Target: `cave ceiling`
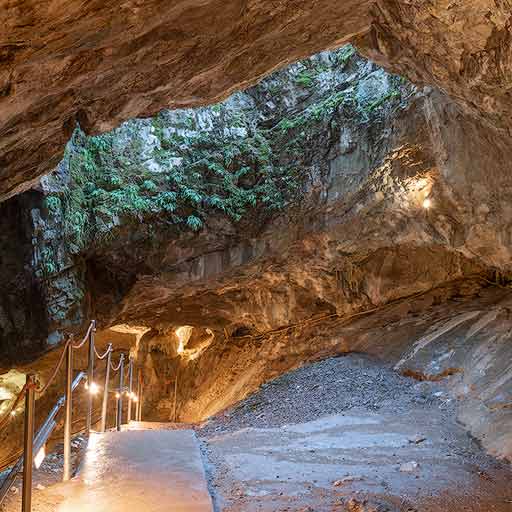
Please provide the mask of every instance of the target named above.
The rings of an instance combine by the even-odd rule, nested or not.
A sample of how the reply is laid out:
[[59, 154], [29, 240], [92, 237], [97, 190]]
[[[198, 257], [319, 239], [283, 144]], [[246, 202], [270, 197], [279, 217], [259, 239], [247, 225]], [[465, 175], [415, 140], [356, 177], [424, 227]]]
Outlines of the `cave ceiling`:
[[0, 17], [0, 199], [5, 199], [31, 187], [40, 176], [52, 170], [61, 159], [64, 147], [77, 121], [87, 133], [103, 132], [130, 118], [153, 115], [161, 109], [203, 105], [225, 98], [234, 91], [248, 87], [278, 68], [321, 50], [339, 46], [351, 40], [368, 56], [389, 69], [405, 75], [417, 83], [427, 83], [441, 88], [465, 107], [499, 130], [508, 130], [511, 111], [510, 95], [512, 71], [511, 26], [511, 5], [508, 0], [364, 1], [311, 0], [275, 2], [268, 0], [185, 0], [171, 3], [154, 0], [119, 2], [81, 2], [77, 0], [37, 3], [33, 0], [3, 0]]

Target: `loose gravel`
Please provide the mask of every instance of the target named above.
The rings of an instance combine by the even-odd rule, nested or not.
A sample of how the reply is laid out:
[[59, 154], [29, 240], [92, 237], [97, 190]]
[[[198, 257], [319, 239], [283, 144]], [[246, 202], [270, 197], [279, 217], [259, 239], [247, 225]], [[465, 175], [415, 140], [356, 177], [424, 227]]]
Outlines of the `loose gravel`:
[[246, 427], [265, 428], [278, 427], [288, 424], [306, 422], [325, 416], [344, 412], [357, 408], [375, 412], [388, 409], [391, 405], [406, 410], [417, 404], [427, 406], [437, 405], [448, 412], [453, 412], [453, 403], [439, 398], [444, 395], [441, 384], [426, 382], [418, 382], [400, 375], [381, 362], [364, 355], [351, 354], [308, 365], [286, 374], [261, 386], [259, 390], [229, 410], [214, 417], [198, 432], [202, 436], [207, 437], [219, 431], [232, 432]]

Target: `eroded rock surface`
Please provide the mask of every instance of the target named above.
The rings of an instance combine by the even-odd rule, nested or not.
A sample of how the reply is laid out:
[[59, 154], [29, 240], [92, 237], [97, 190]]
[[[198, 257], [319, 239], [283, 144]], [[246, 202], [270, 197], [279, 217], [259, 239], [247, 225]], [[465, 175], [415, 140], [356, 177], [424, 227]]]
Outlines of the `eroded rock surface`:
[[84, 5], [76, 0], [58, 5], [37, 6], [30, 1], [4, 2], [0, 19], [0, 92], [1, 109], [0, 139], [1, 197], [7, 197], [32, 184], [41, 174], [49, 171], [59, 162], [65, 145], [77, 120], [86, 132], [106, 131], [130, 118], [155, 114], [163, 108], [193, 106], [218, 101], [237, 89], [247, 87], [278, 67], [330, 47], [339, 45], [354, 35], [369, 28], [368, 2], [298, 2], [293, 0], [282, 3], [259, 1], [247, 3], [220, 0], [196, 1], [186, 0], [169, 5], [158, 1]]
[[0, 17], [0, 197], [4, 199], [31, 186], [43, 174], [53, 169], [61, 158], [64, 146], [77, 121], [88, 132], [105, 131], [132, 117], [153, 115], [164, 107], [196, 106], [222, 99], [235, 90], [246, 87], [281, 66], [321, 50], [338, 46], [355, 38], [370, 56], [416, 80], [438, 86], [494, 126], [504, 130], [509, 129], [511, 72], [510, 2], [506, 0], [438, 1], [415, 0], [406, 2], [392, 0], [364, 1], [288, 1], [277, 4], [269, 0], [256, 0], [248, 2], [210, 0], [200, 2], [188, 0], [169, 5], [153, 0], [103, 5], [70, 0], [62, 4], [37, 5], [31, 0], [15, 2], [4, 0]]
[[[18, 343], [18, 349], [36, 343], [47, 347], [67, 330], [80, 329], [86, 318], [97, 317], [103, 329], [119, 325], [139, 331], [134, 351], [147, 376], [146, 413], [157, 419], [202, 420], [254, 391], [261, 383], [308, 361], [345, 351], [382, 349], [381, 330], [391, 322], [399, 333], [379, 355], [396, 364], [429, 329], [429, 307], [449, 318], [456, 317], [456, 300], [476, 299], [489, 285], [508, 290], [512, 243], [511, 180], [508, 154], [509, 140], [504, 130], [489, 130], [489, 119], [476, 118], [437, 90], [417, 87], [364, 60], [346, 48], [301, 62], [264, 80], [261, 84], [212, 107], [161, 113], [156, 119], [129, 122], [111, 134], [89, 139], [77, 132], [57, 173], [31, 192], [30, 214], [33, 224], [27, 255], [34, 254], [33, 277], [41, 286], [44, 309], [40, 340], [24, 340], [23, 329], [4, 339]], [[510, 456], [510, 445], [503, 441], [510, 417], [508, 405], [511, 374], [500, 374], [501, 357], [490, 357], [486, 369], [489, 379], [475, 383], [494, 390], [476, 398], [480, 411], [464, 421], [495, 455]], [[337, 326], [353, 317], [373, 312], [379, 327], [375, 336], [346, 337]], [[466, 347], [448, 337], [444, 351], [455, 353], [435, 375], [458, 378]], [[428, 376], [433, 372], [415, 366], [415, 355], [400, 370]], [[401, 305], [390, 318], [382, 320], [376, 313], [396, 301]], [[401, 319], [417, 322], [418, 331], [399, 330]], [[493, 415], [484, 412], [490, 400], [503, 408]], [[499, 336], [495, 323], [486, 336]], [[460, 417], [469, 401], [465, 394]], [[510, 348], [503, 336], [503, 354]], [[8, 284], [13, 276], [1, 275]], [[366, 323], [362, 333], [372, 332]], [[13, 308], [7, 300], [3, 309]]]

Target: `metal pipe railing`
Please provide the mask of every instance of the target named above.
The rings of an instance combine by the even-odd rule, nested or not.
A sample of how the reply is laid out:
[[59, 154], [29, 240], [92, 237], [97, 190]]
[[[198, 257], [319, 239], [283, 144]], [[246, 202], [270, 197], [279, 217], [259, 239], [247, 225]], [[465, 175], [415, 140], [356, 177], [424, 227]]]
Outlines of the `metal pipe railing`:
[[113, 344], [109, 344], [107, 350], [107, 354], [105, 370], [104, 390], [103, 392], [102, 409], [101, 420], [100, 431], [105, 433], [107, 417], [108, 402], [109, 382], [111, 365], [112, 345]]
[[[35, 436], [33, 444], [33, 455], [37, 454], [50, 437], [56, 425], [55, 419], [60, 409], [65, 403], [65, 395], [60, 397], [55, 406], [53, 407], [45, 421]], [[14, 483], [21, 469], [24, 462], [24, 455], [23, 455], [17, 459], [11, 470], [4, 480], [0, 489], [0, 505], [7, 494], [7, 493]], [[85, 373], [80, 372], [72, 383], [72, 391], [74, 391], [81, 381], [81, 380], [85, 378]]]
[[92, 385], [93, 387], [94, 367], [95, 348], [94, 343], [94, 334], [96, 330], [96, 323], [94, 319], [92, 322], [92, 328], [89, 335], [88, 358], [88, 363], [87, 380], [89, 391], [87, 405], [86, 428], [86, 435], [88, 436], [90, 432], [92, 419], [93, 396], [93, 392]]
[[124, 354], [121, 354], [120, 359], [119, 387], [116, 395], [117, 401], [116, 428], [117, 432], [121, 430], [122, 418], [122, 411], [124, 379]]
[[137, 403], [136, 412], [136, 421], [142, 421], [142, 414], [143, 392], [143, 377], [141, 369], [139, 369], [138, 374], [137, 400], [136, 405]]
[[132, 388], [133, 384], [133, 361], [132, 357], [129, 358], [128, 379], [128, 397], [127, 420], [127, 424], [129, 424], [131, 420], [132, 404], [133, 396], [133, 392]]
[[23, 474], [22, 497], [22, 512], [31, 512], [32, 485], [33, 446], [34, 434], [35, 406], [35, 389], [36, 391], [35, 376], [29, 373], [26, 377], [25, 413], [24, 434], [24, 451]]
[[73, 361], [73, 348], [70, 343], [67, 348], [66, 367], [66, 379], [65, 402], [65, 413], [64, 436], [64, 456], [63, 481], [68, 481], [71, 477], [71, 435], [72, 413], [72, 385]]
[[[56, 426], [56, 417], [60, 409], [65, 405], [64, 429], [64, 457], [63, 480], [70, 480], [72, 472], [71, 458], [72, 418], [72, 394], [86, 376], [85, 372], [80, 372], [73, 381], [73, 352], [88, 343], [87, 393], [87, 406], [85, 422], [85, 434], [89, 436], [92, 425], [93, 397], [98, 388], [94, 381], [94, 360], [106, 358], [105, 375], [100, 429], [103, 433], [106, 428], [110, 372], [119, 371], [119, 386], [117, 394], [116, 428], [120, 431], [122, 420], [122, 392], [127, 392], [129, 397], [128, 408], [128, 423], [131, 418], [131, 401], [135, 401], [137, 405], [137, 420], [141, 418], [142, 375], [139, 368], [139, 375], [138, 395], [134, 395], [132, 390], [133, 370], [133, 361], [130, 357], [128, 371], [129, 385], [126, 391], [124, 384], [124, 363], [125, 355], [121, 354], [117, 367], [111, 366], [112, 344], [109, 344], [104, 354], [100, 355], [95, 351], [94, 334], [96, 330], [96, 323], [93, 319], [81, 343], [74, 345], [70, 337], [66, 342], [61, 356], [50, 377], [44, 386], [40, 388], [36, 384], [35, 375], [31, 373], [27, 375], [25, 384], [8, 413], [9, 417], [15, 414], [15, 407], [25, 397], [25, 411], [23, 455], [18, 458], [0, 487], [0, 506], [23, 466], [22, 512], [32, 512], [32, 477], [34, 461], [47, 442]], [[66, 375], [65, 394], [59, 398], [35, 436], [35, 400], [36, 392], [43, 394], [53, 382], [64, 360], [66, 361]], [[3, 417], [0, 421], [0, 430], [7, 422]]]

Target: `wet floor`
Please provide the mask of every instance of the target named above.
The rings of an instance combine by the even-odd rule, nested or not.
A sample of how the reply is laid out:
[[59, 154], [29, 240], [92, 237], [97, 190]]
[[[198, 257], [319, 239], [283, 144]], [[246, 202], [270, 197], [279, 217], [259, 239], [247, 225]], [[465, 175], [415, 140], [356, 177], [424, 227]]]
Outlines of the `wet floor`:
[[[218, 510], [229, 512], [277, 511], [418, 511], [512, 512], [512, 474], [510, 467], [485, 454], [456, 421], [448, 398], [401, 401], [397, 393], [390, 397], [375, 397], [382, 401], [377, 411], [358, 406], [309, 421], [281, 425], [270, 428], [231, 428], [229, 417], [224, 419], [224, 428], [219, 424], [205, 435], [204, 452], [209, 461], [210, 479]], [[266, 400], [266, 407], [280, 408], [281, 404]], [[306, 374], [302, 385], [315, 385], [313, 381], [308, 384]], [[440, 396], [439, 386], [430, 390]], [[392, 370], [380, 367], [377, 372], [387, 372]], [[417, 392], [425, 395], [425, 385]], [[416, 386], [415, 381], [409, 381], [411, 388]], [[296, 385], [292, 378], [289, 385]], [[261, 407], [256, 414], [262, 415]]]

